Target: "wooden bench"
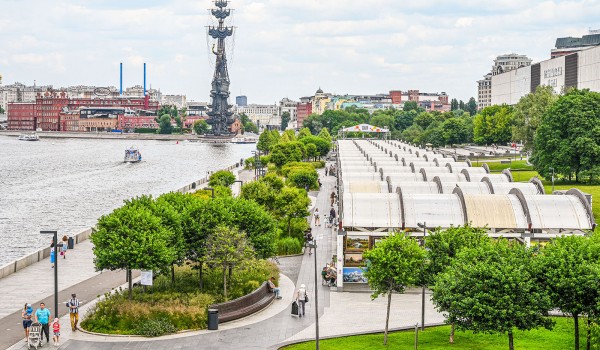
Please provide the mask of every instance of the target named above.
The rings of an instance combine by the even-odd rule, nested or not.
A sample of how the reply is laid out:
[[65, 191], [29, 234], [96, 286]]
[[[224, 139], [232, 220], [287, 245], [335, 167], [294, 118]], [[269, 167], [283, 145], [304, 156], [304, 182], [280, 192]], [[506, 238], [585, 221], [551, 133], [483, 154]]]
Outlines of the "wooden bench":
[[268, 282], [264, 282], [260, 287], [249, 294], [227, 302], [217, 304], [209, 305], [208, 309], [217, 309], [219, 312], [219, 323], [231, 321], [248, 316], [268, 306], [275, 298], [275, 294], [269, 290]]

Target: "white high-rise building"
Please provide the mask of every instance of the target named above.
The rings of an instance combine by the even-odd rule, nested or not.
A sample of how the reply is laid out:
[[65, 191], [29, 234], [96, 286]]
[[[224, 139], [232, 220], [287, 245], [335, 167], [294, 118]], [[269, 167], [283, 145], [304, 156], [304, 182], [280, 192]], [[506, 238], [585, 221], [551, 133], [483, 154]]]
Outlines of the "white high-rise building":
[[525, 55], [521, 55], [514, 53], [499, 55], [495, 60], [490, 73], [486, 74], [482, 80], [478, 80], [478, 110], [492, 105], [491, 99], [492, 93], [492, 76], [493, 76], [531, 65], [532, 60]]

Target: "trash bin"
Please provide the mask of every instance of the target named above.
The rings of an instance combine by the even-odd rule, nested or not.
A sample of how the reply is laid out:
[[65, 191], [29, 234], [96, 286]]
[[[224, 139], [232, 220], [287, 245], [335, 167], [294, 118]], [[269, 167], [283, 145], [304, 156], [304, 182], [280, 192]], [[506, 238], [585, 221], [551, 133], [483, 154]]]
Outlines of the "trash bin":
[[68, 240], [68, 249], [74, 249], [74, 239], [73, 237], [69, 237]]
[[218, 330], [218, 309], [208, 309], [208, 330]]

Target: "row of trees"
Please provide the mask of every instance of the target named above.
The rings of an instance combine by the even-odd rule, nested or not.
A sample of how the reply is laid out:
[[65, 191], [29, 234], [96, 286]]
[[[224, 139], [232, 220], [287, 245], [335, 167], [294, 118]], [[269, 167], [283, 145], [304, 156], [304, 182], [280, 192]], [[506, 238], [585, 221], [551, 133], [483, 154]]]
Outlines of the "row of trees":
[[572, 317], [574, 322], [575, 350], [579, 349], [579, 320], [582, 316], [588, 318], [587, 349], [593, 341], [590, 331], [590, 323], [597, 321], [600, 314], [600, 291], [597, 287], [600, 280], [600, 241], [599, 237], [566, 236], [555, 239], [542, 249], [530, 248], [513, 241], [489, 239], [483, 229], [465, 226], [433, 231], [426, 239], [424, 247], [418, 240], [401, 233], [393, 233], [363, 255], [368, 262], [365, 274], [374, 293], [373, 298], [383, 294], [388, 296], [388, 309], [384, 339], [386, 344], [391, 297], [391, 293], [403, 293], [408, 286], [428, 285], [433, 292], [432, 299], [437, 309], [445, 315], [447, 323], [453, 325], [449, 342], [454, 342], [454, 327], [475, 332], [504, 334], [508, 336], [509, 349], [514, 350], [513, 331], [519, 330], [525, 331], [541, 327], [552, 329], [553, 323], [549, 315], [550, 310], [558, 309]]

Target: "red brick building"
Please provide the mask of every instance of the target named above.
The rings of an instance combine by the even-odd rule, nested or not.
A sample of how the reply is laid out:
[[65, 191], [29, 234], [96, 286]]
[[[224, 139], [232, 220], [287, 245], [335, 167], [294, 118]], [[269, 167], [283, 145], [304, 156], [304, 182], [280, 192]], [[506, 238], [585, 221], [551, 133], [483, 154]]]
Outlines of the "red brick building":
[[138, 128], [146, 128], [159, 129], [159, 124], [155, 120], [155, 116], [148, 116], [126, 115], [119, 115], [117, 119], [117, 125], [118, 129], [126, 131], [132, 131]]
[[297, 108], [297, 122], [298, 128], [302, 128], [304, 120], [312, 113], [312, 103], [308, 102], [304, 103], [300, 102], [302, 103], [298, 103]]
[[8, 130], [24, 130], [35, 131], [37, 127], [35, 114], [36, 104], [34, 103], [9, 103], [7, 106], [8, 126]]
[[390, 91], [390, 96], [392, 104], [401, 104], [402, 102], [402, 92], [397, 90], [395, 91]]

